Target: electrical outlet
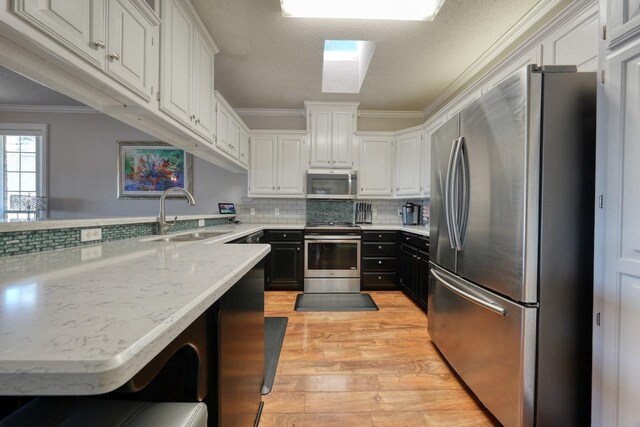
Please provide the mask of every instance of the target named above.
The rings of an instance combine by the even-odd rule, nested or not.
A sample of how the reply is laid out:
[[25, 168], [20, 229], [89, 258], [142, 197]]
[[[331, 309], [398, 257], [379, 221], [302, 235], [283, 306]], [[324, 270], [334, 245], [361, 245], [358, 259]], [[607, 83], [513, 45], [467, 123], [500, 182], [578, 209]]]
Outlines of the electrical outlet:
[[402, 209], [398, 209], [398, 216], [402, 216]]
[[377, 209], [373, 209], [372, 212], [373, 217], [376, 218], [378, 213]]
[[102, 232], [101, 228], [94, 228], [92, 229], [82, 229], [81, 232], [81, 242], [85, 242], [96, 241], [102, 240]]
[[275, 208], [275, 212], [274, 212], [276, 216], [279, 216], [280, 214], [280, 210], [279, 208]]
[[255, 208], [250, 208], [250, 215], [255, 215]]
[[204, 227], [205, 225], [205, 219], [199, 219], [198, 222], [198, 226], [200, 227]]

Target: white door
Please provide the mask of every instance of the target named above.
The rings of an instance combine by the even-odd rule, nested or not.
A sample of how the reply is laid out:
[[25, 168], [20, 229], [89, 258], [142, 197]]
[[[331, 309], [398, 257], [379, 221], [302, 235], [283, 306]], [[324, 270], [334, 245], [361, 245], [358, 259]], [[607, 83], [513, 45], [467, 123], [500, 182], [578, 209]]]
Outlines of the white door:
[[422, 174], [421, 169], [421, 132], [419, 131], [397, 137], [396, 142], [396, 188], [395, 195], [399, 197], [420, 197], [420, 182]]
[[640, 227], [640, 170], [637, 163], [640, 159], [640, 65], [640, 39], [609, 57], [605, 90], [607, 104], [606, 169], [604, 251], [604, 295], [595, 295], [602, 301], [602, 392], [602, 418], [599, 423], [603, 426], [637, 427], [640, 423], [640, 343]]
[[598, 48], [600, 32], [597, 3], [594, 7], [590, 8], [576, 18], [561, 27], [545, 39], [543, 47], [544, 65], [577, 65], [578, 71], [593, 72], [597, 71], [598, 65]]
[[108, 0], [107, 47], [107, 56], [106, 69], [108, 73], [148, 101], [151, 97], [150, 69], [148, 59], [153, 48], [152, 39], [155, 29], [135, 6], [128, 0]]
[[296, 136], [278, 136], [277, 163], [277, 194], [290, 195], [304, 195], [304, 187], [303, 182], [305, 174], [305, 168], [303, 162], [304, 138]]
[[93, 64], [102, 68], [104, 63], [106, 42], [105, 25], [105, 0], [84, 0], [80, 1], [58, 0], [24, 0], [11, 2], [12, 10], [19, 16], [42, 31], [49, 36]]
[[245, 129], [241, 128], [240, 131], [239, 155], [238, 159], [243, 165], [248, 165], [249, 159], [249, 135]]
[[327, 168], [331, 166], [331, 152], [332, 122], [331, 124], [332, 116], [331, 111], [314, 111], [310, 112], [311, 153], [310, 158], [310, 166], [313, 167]]
[[354, 113], [348, 112], [334, 111], [332, 114], [332, 159], [331, 168], [353, 168], [353, 138], [354, 128], [353, 130]]
[[277, 142], [277, 138], [274, 134], [273, 136], [252, 136], [250, 146], [250, 162], [249, 175], [250, 179], [249, 192], [249, 196], [256, 195], [267, 195], [276, 193], [276, 164]]
[[426, 129], [423, 135], [421, 152], [422, 154], [422, 167], [421, 192], [423, 197], [430, 197], [431, 181], [430, 183], [431, 175], [431, 138], [432, 136], [444, 122], [444, 120], [438, 120], [437, 122]]
[[232, 156], [237, 159], [239, 157], [240, 135], [240, 126], [238, 122], [231, 116], [229, 123], [229, 151]]
[[197, 30], [194, 35], [193, 98], [193, 108], [195, 131], [209, 141], [213, 141], [215, 117], [214, 76], [214, 55], [204, 38]]
[[165, 0], [162, 7], [163, 12], [161, 30], [162, 35], [161, 46], [162, 50], [160, 108], [167, 113], [190, 127], [193, 123], [191, 92], [192, 92], [193, 42], [194, 25], [191, 16], [180, 0]]
[[607, 13], [607, 38], [610, 48], [619, 46], [626, 41], [638, 35], [638, 29], [640, 26], [640, 0], [608, 0], [607, 3], [608, 8]]
[[362, 137], [360, 140], [360, 166], [359, 175], [360, 187], [358, 195], [360, 197], [366, 196], [391, 197], [393, 192], [392, 189], [393, 139], [390, 137]]
[[463, 105], [451, 114], [446, 117], [449, 118], [458, 113], [467, 105], [474, 100], [478, 98], [481, 94], [486, 92], [503, 81], [515, 72], [530, 64], [543, 65], [542, 50], [541, 46], [535, 46], [510, 63], [505, 68], [501, 70], [483, 87], [481, 92], [471, 97], [465, 105]]
[[216, 142], [216, 146], [225, 152], [232, 153], [230, 141], [230, 131], [232, 118], [229, 112], [223, 104], [219, 102], [216, 108], [216, 127], [217, 131]]

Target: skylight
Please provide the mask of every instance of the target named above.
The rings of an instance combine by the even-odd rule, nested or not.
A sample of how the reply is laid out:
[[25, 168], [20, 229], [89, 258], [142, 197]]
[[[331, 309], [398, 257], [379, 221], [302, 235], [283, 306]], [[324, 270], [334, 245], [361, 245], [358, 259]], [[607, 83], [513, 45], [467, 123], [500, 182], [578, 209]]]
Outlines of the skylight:
[[359, 93], [362, 84], [367, 72], [371, 59], [376, 47], [374, 42], [368, 41], [346, 40], [325, 40], [324, 47], [323, 72], [322, 91], [326, 93]]
[[325, 18], [367, 19], [428, 21], [433, 20], [445, 0], [281, 0], [281, 8], [284, 17]]

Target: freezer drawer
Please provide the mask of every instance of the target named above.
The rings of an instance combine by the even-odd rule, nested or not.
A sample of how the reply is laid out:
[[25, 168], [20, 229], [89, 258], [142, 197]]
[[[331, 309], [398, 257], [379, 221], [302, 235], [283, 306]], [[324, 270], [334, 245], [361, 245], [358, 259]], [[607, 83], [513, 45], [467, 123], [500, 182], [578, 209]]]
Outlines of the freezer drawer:
[[537, 308], [525, 307], [498, 296], [460, 278], [431, 262], [428, 305], [429, 315], [429, 332], [435, 344], [450, 364], [481, 401], [504, 426], [534, 426], [534, 396], [536, 325]]

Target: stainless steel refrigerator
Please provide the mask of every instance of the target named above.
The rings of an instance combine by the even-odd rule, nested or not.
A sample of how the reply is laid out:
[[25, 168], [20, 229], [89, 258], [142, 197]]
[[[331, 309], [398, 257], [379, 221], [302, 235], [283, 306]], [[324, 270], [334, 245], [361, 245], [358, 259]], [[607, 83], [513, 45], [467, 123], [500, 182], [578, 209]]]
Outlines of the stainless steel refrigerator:
[[592, 289], [594, 215], [596, 74], [576, 72], [575, 67], [543, 67], [527, 66], [493, 88], [443, 125], [432, 137], [431, 253], [428, 312], [428, 328], [434, 343], [449, 363], [485, 406], [504, 426], [581, 426], [590, 424]]

